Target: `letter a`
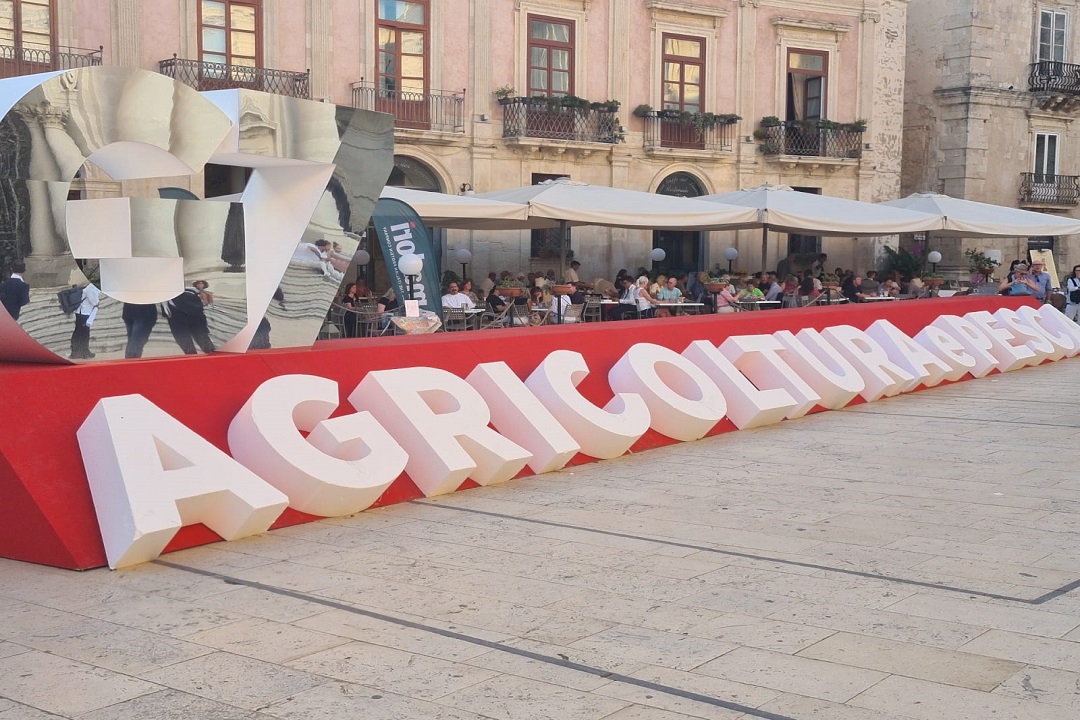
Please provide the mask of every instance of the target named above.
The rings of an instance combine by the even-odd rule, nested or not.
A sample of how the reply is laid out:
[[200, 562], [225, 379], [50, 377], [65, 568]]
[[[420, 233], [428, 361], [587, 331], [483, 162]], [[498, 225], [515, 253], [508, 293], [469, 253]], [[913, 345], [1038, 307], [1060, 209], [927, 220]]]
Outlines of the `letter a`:
[[77, 435], [109, 564], [113, 568], [134, 565], [157, 557], [183, 525], [202, 523], [228, 541], [266, 531], [287, 506], [288, 497], [139, 394], [101, 399], [79, 429]]

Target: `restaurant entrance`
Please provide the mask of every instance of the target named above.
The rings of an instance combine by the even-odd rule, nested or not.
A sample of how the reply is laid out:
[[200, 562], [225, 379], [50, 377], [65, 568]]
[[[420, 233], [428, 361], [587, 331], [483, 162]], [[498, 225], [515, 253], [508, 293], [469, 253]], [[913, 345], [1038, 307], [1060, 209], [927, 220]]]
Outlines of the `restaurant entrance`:
[[[704, 246], [701, 231], [684, 231], [656, 230], [653, 235], [653, 248], [663, 249], [667, 257], [654, 269], [668, 275], [694, 272], [705, 269]], [[699, 179], [687, 172], [676, 172], [666, 177], [657, 188], [657, 194], [684, 197], [698, 197], [706, 194], [704, 187]]]

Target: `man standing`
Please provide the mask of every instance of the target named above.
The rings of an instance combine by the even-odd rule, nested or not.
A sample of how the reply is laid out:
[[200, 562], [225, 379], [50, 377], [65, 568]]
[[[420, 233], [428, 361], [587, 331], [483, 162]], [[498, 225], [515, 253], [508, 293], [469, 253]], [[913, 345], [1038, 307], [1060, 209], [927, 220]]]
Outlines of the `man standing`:
[[578, 271], [581, 265], [581, 264], [578, 260], [573, 260], [567, 270], [565, 280], [567, 284], [574, 284], [580, 282]]
[[470, 298], [465, 294], [460, 292], [458, 284], [452, 281], [448, 287], [448, 292], [441, 299], [443, 308], [461, 308], [472, 309], [474, 304]]
[[496, 285], [497, 275], [494, 271], [488, 273], [487, 277], [481, 282], [480, 287], [483, 297], [487, 298]]
[[[90, 329], [96, 317], [100, 300], [100, 290], [92, 283], [87, 283], [82, 292], [82, 300], [75, 312], [75, 324], [70, 341], [71, 352], [69, 358], [74, 359], [90, 359], [96, 356], [90, 349]], [[72, 279], [74, 280], [78, 271], [72, 271]]]
[[1052, 281], [1050, 275], [1045, 270], [1045, 264], [1042, 260], [1034, 259], [1031, 264], [1030, 277], [1039, 288], [1035, 296], [1044, 304], [1049, 296], [1052, 285]]
[[26, 270], [25, 262], [18, 260], [12, 263], [12, 273], [9, 279], [0, 282], [0, 302], [15, 321], [19, 319], [21, 308], [29, 303], [30, 297], [30, 289], [28, 283], [23, 279], [22, 275]]
[[210, 337], [203, 304], [198, 291], [193, 287], [187, 287], [181, 294], [162, 304], [162, 308], [175, 341], [186, 355], [197, 355], [196, 344], [207, 354], [216, 350]]
[[146, 344], [149, 339], [157, 318], [157, 306], [153, 304], [146, 304], [124, 303], [122, 311], [122, 318], [125, 324], [127, 336], [127, 342], [125, 348], [125, 359], [141, 358]]

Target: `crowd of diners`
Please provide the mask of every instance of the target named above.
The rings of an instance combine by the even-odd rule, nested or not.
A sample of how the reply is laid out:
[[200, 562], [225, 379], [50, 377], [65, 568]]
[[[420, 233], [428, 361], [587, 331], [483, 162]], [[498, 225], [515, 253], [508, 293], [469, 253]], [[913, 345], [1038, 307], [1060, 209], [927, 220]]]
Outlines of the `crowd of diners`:
[[[444, 308], [482, 309], [494, 316], [505, 316], [508, 305], [515, 304], [525, 308], [519, 317], [530, 317], [529, 324], [553, 322], [565, 316], [570, 305], [582, 305], [588, 300], [600, 301], [604, 319], [668, 317], [684, 306], [666, 307], [664, 303], [688, 303], [685, 309], [726, 314], [760, 301], [763, 307], [799, 307], [823, 301], [857, 303], [880, 297], [907, 298], [930, 297], [932, 286], [917, 273], [904, 277], [899, 271], [879, 272], [871, 269], [861, 274], [843, 267], [827, 270], [827, 255], [819, 254], [808, 269], [796, 270], [793, 254], [782, 260], [776, 270], [745, 275], [728, 274], [715, 267], [712, 272], [651, 273], [641, 266], [633, 274], [622, 268], [612, 280], [597, 278], [588, 284], [580, 280], [581, 263], [574, 259], [561, 282], [556, 279], [555, 270], [539, 273], [490, 272], [479, 284], [469, 278], [448, 280], [442, 291], [441, 303]], [[1029, 265], [1015, 260], [999, 289], [1004, 294], [1029, 294], [1046, 302], [1052, 284], [1040, 261]], [[348, 309], [370, 308], [374, 296], [362, 278], [348, 284], [337, 302]], [[374, 301], [378, 314], [392, 313], [399, 308], [399, 301], [391, 287]], [[1073, 277], [1080, 291], [1080, 270]], [[573, 312], [567, 321], [578, 321]], [[558, 293], [552, 292], [556, 286], [564, 286]]]

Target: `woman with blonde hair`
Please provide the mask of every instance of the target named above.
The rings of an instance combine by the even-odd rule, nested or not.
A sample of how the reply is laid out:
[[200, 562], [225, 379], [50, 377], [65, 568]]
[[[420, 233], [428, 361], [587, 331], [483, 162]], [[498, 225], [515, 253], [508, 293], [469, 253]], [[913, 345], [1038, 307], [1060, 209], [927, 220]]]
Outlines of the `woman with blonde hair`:
[[650, 318], [655, 316], [655, 309], [652, 304], [656, 298], [649, 292], [649, 281], [647, 277], [643, 275], [638, 277], [636, 284], [638, 291], [636, 298], [636, 304], [640, 317], [645, 318]]

